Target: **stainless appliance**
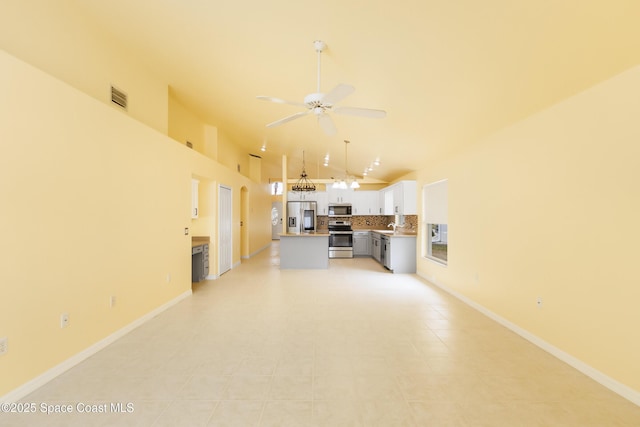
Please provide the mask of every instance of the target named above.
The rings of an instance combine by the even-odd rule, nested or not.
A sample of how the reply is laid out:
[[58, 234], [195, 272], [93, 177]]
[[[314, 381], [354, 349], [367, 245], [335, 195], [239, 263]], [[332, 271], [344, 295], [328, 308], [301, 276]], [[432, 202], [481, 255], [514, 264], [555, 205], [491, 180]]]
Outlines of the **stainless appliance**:
[[348, 217], [352, 216], [352, 204], [328, 204], [328, 217]]
[[350, 221], [334, 220], [329, 221], [328, 229], [329, 233], [329, 258], [353, 258], [353, 232]]
[[391, 270], [391, 246], [390, 244], [391, 240], [388, 236], [384, 235], [380, 239], [381, 245], [381, 261], [384, 267]]
[[316, 231], [316, 223], [317, 203], [314, 201], [294, 201], [292, 202], [287, 202], [287, 233], [292, 233], [296, 234], [303, 233], [312, 233]]

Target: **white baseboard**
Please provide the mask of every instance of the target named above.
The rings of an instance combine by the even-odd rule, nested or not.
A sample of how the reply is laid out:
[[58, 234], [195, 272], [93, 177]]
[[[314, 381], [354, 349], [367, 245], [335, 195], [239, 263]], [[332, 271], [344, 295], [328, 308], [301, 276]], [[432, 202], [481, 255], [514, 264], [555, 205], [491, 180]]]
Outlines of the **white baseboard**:
[[247, 256], [247, 255], [240, 257], [243, 259], [249, 259], [253, 257], [271, 246], [271, 242], [268, 243], [268, 244], [260, 248]]
[[7, 403], [16, 402], [34, 391], [68, 370], [72, 368], [125, 335], [184, 299], [192, 295], [192, 291], [188, 290], [178, 296], [172, 300], [160, 306], [117, 331], [85, 349], [33, 379], [13, 390], [0, 398], [0, 402]]
[[461, 301], [514, 332], [535, 345], [571, 366], [622, 397], [640, 406], [640, 392], [629, 387], [619, 382], [573, 356], [556, 347], [537, 336], [491, 311], [460, 293], [437, 281], [418, 273], [418, 276], [427, 282], [436, 286], [455, 297]]

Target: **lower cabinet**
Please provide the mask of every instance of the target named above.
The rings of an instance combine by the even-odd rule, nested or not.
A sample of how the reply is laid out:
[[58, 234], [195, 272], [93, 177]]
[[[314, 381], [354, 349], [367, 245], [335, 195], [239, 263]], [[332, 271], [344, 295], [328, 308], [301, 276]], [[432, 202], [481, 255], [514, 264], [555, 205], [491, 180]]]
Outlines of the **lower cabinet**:
[[[371, 232], [371, 256], [384, 267], [395, 273], [416, 273], [416, 237], [412, 236], [382, 235], [376, 232]], [[354, 239], [354, 251], [355, 249], [355, 237]]]
[[203, 280], [208, 276], [209, 272], [209, 244], [204, 244], [192, 247], [192, 282], [199, 282]]
[[380, 261], [386, 268], [395, 273], [416, 273], [416, 237], [399, 237], [389, 236], [384, 253], [384, 259]]
[[371, 233], [372, 255], [374, 259], [378, 262], [382, 262], [381, 255], [381, 237], [379, 234], [375, 233]]
[[353, 236], [353, 256], [371, 256], [371, 239], [370, 235], [371, 233], [367, 231], [363, 232], [354, 231]]

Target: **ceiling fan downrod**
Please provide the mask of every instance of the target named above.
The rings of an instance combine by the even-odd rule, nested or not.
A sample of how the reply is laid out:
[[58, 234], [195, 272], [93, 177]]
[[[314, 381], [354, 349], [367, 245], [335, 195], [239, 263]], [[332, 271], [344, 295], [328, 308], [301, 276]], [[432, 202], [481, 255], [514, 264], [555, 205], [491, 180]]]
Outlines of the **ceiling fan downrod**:
[[314, 46], [317, 53], [317, 93], [321, 93], [321, 55], [323, 51], [326, 47], [326, 45], [323, 41], [319, 40], [315, 40], [317, 41], [314, 41]]

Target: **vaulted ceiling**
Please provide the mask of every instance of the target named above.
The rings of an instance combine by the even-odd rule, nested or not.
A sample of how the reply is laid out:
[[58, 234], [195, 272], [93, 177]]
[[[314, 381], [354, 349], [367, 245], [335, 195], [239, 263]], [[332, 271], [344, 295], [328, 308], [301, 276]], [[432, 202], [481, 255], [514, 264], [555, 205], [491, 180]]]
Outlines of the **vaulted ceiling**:
[[[290, 157], [290, 174], [299, 173], [304, 150], [310, 178], [337, 176], [345, 170], [345, 140], [349, 140], [348, 169], [357, 176], [378, 157], [381, 163], [369, 176], [387, 182], [459, 150], [488, 134], [587, 88], [640, 62], [640, 3], [636, 0], [450, 0], [328, 0], [320, 1], [298, 0], [73, 0], [85, 16], [131, 48], [168, 83], [179, 100], [207, 122], [218, 127], [248, 151], [262, 156], [264, 161], [280, 164], [283, 153]], [[271, 129], [264, 125], [302, 110], [296, 106], [259, 101], [255, 96], [270, 96], [301, 102], [306, 95], [316, 91], [317, 58], [313, 42], [320, 39], [328, 45], [322, 56], [321, 90], [325, 93], [341, 82], [351, 84], [356, 90], [339, 105], [387, 110], [387, 118], [375, 119], [333, 114], [337, 135], [325, 136], [312, 114]], [[330, 167], [321, 166], [327, 152], [330, 156]], [[265, 140], [268, 151], [259, 151]]]

